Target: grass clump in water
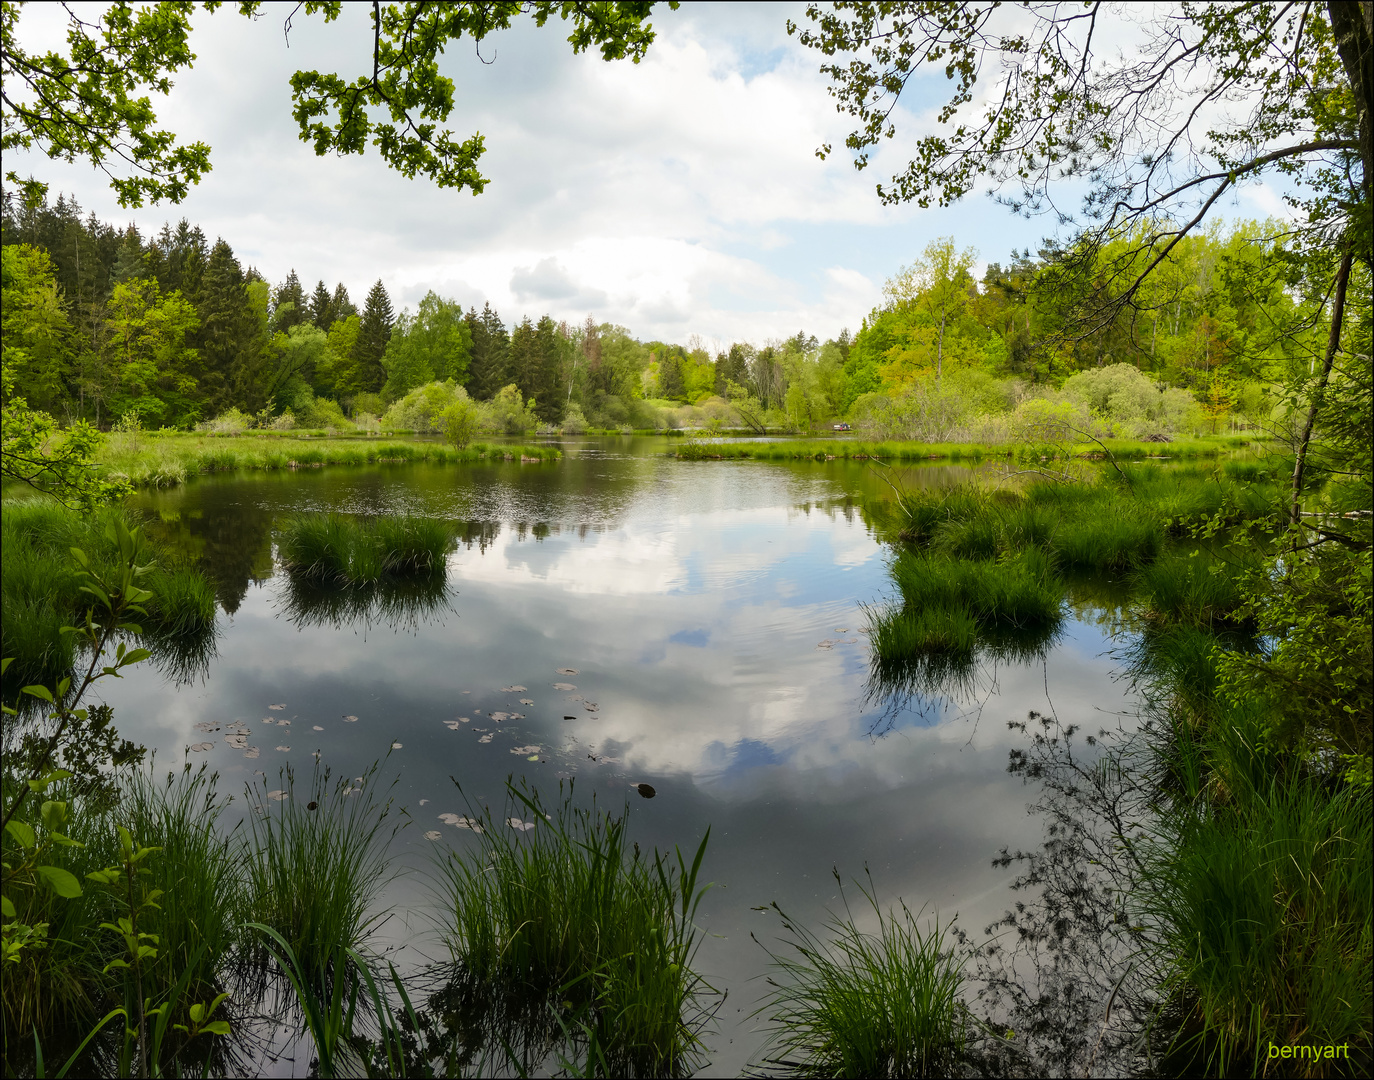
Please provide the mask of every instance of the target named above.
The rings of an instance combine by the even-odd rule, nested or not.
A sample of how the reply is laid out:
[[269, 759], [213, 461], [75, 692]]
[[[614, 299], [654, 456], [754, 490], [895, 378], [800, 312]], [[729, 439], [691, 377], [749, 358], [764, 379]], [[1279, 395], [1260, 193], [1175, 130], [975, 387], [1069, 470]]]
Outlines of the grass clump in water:
[[[330, 964], [341, 948], [360, 949], [379, 916], [371, 910], [387, 879], [387, 826], [392, 803], [379, 804], [370, 792], [378, 771], [376, 765], [362, 777], [330, 782], [330, 771], [317, 769], [307, 792], [296, 792], [294, 772], [288, 767], [280, 781], [284, 786], [272, 792], [254, 785], [248, 795], [255, 812], [249, 816], [250, 838], [246, 870], [246, 907], [253, 920], [277, 931], [293, 949], [307, 975], [323, 986], [331, 975]], [[265, 960], [265, 953], [259, 950], [257, 960]]]
[[893, 564], [893, 576], [908, 612], [920, 614], [933, 610], [963, 610], [982, 627], [1002, 626], [1020, 628], [1057, 625], [1063, 616], [1064, 589], [1052, 572], [1049, 559], [1034, 548], [995, 562], [958, 559], [905, 552]]
[[961, 960], [946, 945], [947, 929], [935, 923], [923, 933], [914, 914], [904, 905], [884, 914], [879, 907], [871, 887], [862, 891], [879, 925], [876, 933], [861, 932], [846, 900], [844, 917], [831, 917], [825, 938], [792, 921], [775, 902], [772, 906], [781, 917], [791, 955], [769, 954], [779, 974], [768, 981], [775, 987], [760, 1013], [766, 1013], [774, 1029], [765, 1060], [795, 1075], [834, 1077], [904, 1077], [956, 1075], [965, 1040], [966, 1011], [961, 999], [963, 976]]
[[465, 982], [497, 998], [562, 1002], [582, 1031], [589, 1056], [606, 1075], [685, 1076], [699, 1063], [699, 1029], [709, 1017], [699, 999], [711, 991], [691, 967], [698, 942], [693, 918], [705, 888], [696, 885], [710, 830], [702, 839], [689, 865], [679, 850], [673, 860], [659, 852], [646, 856], [626, 838], [627, 807], [617, 819], [596, 808], [574, 808], [571, 787], [555, 813], [547, 813], [537, 794], [508, 786], [507, 817], [494, 821], [490, 812], [464, 820], [477, 836], [478, 849], [467, 855], [452, 855], [443, 867], [445, 903], [449, 913], [448, 946]]
[[1169, 621], [1188, 623], [1219, 630], [1230, 622], [1247, 600], [1243, 581], [1252, 567], [1233, 561], [1214, 559], [1196, 550], [1188, 554], [1173, 554], [1137, 571], [1134, 577], [1139, 597], [1149, 611]]
[[367, 523], [336, 514], [304, 514], [290, 518], [281, 526], [280, 549], [284, 564], [293, 575], [323, 583], [350, 585], [371, 585], [387, 579], [440, 576], [445, 572], [446, 558], [455, 541], [448, 524], [435, 519], [416, 516], [387, 516]]

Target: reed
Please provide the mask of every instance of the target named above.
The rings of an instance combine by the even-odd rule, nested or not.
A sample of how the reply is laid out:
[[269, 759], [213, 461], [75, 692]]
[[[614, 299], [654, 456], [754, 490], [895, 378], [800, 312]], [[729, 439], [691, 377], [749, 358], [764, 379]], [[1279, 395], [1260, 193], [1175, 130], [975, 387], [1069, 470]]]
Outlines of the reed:
[[1141, 512], [1103, 507], [1100, 514], [1062, 523], [1055, 532], [1054, 550], [1057, 561], [1065, 567], [1078, 570], [1111, 571], [1129, 570], [1147, 564], [1157, 558], [1164, 545], [1165, 529], [1160, 519]]
[[1064, 588], [1053, 573], [1048, 556], [1036, 549], [1029, 549], [996, 562], [967, 560], [905, 552], [894, 562], [892, 574], [909, 612], [962, 609], [981, 626], [1027, 627], [1057, 625], [1063, 616]]
[[1134, 581], [1140, 601], [1155, 615], [1173, 622], [1185, 622], [1212, 629], [1220, 629], [1229, 624], [1233, 624], [1246, 599], [1245, 579], [1255, 569], [1250, 563], [1212, 557], [1196, 549], [1188, 554], [1175, 553], [1135, 572]]
[[452, 855], [442, 867], [448, 945], [467, 982], [496, 997], [561, 1001], [572, 1013], [608, 1075], [685, 1076], [699, 1061], [698, 1031], [708, 1017], [701, 1000], [710, 990], [691, 967], [698, 942], [693, 917], [704, 890], [696, 885], [710, 830], [689, 864], [682, 855], [644, 854], [627, 839], [628, 805], [616, 819], [596, 807], [575, 808], [570, 787], [550, 813], [536, 793], [509, 785], [505, 819], [475, 813], [477, 851]]
[[768, 952], [777, 974], [768, 981], [774, 988], [758, 1014], [766, 1014], [773, 1031], [763, 1054], [766, 1064], [789, 1075], [837, 1077], [906, 1077], [958, 1075], [965, 1040], [966, 1014], [961, 998], [964, 979], [961, 959], [947, 946], [948, 928], [935, 921], [925, 931], [905, 904], [885, 913], [879, 907], [871, 887], [861, 890], [878, 928], [874, 934], [861, 931], [846, 899], [844, 914], [831, 916], [822, 936], [791, 920], [776, 904], [772, 905], [783, 921], [785, 954]]

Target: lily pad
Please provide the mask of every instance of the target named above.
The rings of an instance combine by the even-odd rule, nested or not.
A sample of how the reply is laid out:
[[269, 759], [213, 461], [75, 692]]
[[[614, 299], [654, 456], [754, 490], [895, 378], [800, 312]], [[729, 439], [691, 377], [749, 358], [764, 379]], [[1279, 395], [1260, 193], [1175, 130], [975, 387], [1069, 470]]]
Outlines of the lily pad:
[[436, 841], [442, 838], [442, 832], [438, 830], [429, 830], [424, 833], [425, 838], [431, 841]]
[[291, 720], [287, 719], [279, 719], [277, 722], [278, 726], [282, 726], [287, 727], [291, 726]]
[[279, 789], [268, 793], [267, 796], [271, 800], [280, 802], [290, 797], [289, 792]]
[[430, 800], [426, 798], [419, 800], [419, 805], [422, 806], [427, 805]]
[[358, 721], [358, 717], [355, 715], [344, 715], [342, 718], [344, 722], [350, 723], [354, 723]]
[[574, 676], [580, 674], [579, 670], [567, 667], [557, 669], [557, 674]]
[[286, 707], [284, 703], [280, 703], [278, 704], [272, 704], [268, 706], [269, 710], [278, 711], [282, 710]]
[[277, 721], [273, 718], [269, 717], [267, 718], [263, 718], [261, 722], [268, 725], [274, 725]]
[[494, 737], [490, 734], [486, 734], [481, 736], [478, 741], [482, 744], [490, 743]]
[[535, 822], [531, 821], [523, 821], [517, 817], [512, 817], [507, 820], [508, 825], [513, 828], [522, 831], [527, 831], [535, 827]]
[[213, 722], [204, 721], [193, 724], [194, 729], [202, 732], [211, 733], [220, 730], [220, 724]]
[[503, 687], [501, 692], [514, 693], [518, 693], [525, 692], [527, 688], [521, 685], [510, 685], [512, 686]]
[[553, 684], [553, 689], [564, 692], [573, 691], [577, 689], [576, 685], [564, 682], [561, 682]]
[[398, 741], [391, 744], [391, 749], [395, 750], [397, 749], [401, 749], [404, 745]]
[[520, 704], [528, 706], [533, 706], [535, 703], [533, 699], [519, 698]]
[[503, 711], [497, 711], [489, 713], [489, 717], [499, 723], [511, 718], [513, 714]]
[[449, 721], [444, 721], [443, 724], [451, 730], [461, 730], [461, 723], [457, 720], [451, 720]]
[[325, 729], [319, 725], [314, 725], [313, 728], [314, 731], [322, 731]]
[[599, 711], [599, 705], [594, 702], [586, 701], [583, 706], [586, 711], [595, 713]]
[[288, 752], [291, 750], [290, 746], [280, 745], [275, 747], [276, 751], [281, 752]]
[[648, 799], [654, 798], [657, 794], [655, 789], [652, 785], [642, 782], [629, 785], [642, 797]]
[[260, 749], [257, 747], [249, 747], [245, 750], [244, 757], [247, 759], [257, 759], [260, 754]]
[[574, 715], [564, 715], [563, 718], [566, 721], [575, 720], [579, 718]]
[[531, 745], [513, 748], [510, 752], [513, 754], [524, 755], [534, 754], [537, 755], [542, 748], [538, 745]]
[[208, 742], [196, 742], [198, 743], [191, 744], [189, 748], [192, 752], [202, 752], [213, 748], [214, 743]]

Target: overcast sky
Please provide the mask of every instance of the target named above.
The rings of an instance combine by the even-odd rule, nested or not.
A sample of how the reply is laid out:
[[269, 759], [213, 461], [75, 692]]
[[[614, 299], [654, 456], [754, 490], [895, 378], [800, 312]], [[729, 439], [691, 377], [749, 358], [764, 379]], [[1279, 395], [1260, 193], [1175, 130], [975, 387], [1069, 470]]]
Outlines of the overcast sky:
[[[481, 196], [441, 189], [387, 169], [376, 155], [319, 158], [299, 140], [290, 113], [289, 77], [297, 68], [336, 71], [348, 80], [370, 68], [371, 31], [367, 5], [348, 5], [336, 24], [298, 15], [287, 46], [281, 23], [290, 5], [271, 5], [257, 22], [229, 10], [196, 15], [195, 68], [181, 75], [169, 99], [154, 98], [161, 122], [184, 139], [210, 143], [214, 170], [181, 205], [121, 211], [103, 177], [89, 168], [7, 153], [5, 166], [47, 180], [108, 221], [136, 221], [146, 234], [182, 216], [230, 242], [241, 259], [277, 283], [294, 267], [304, 284], [344, 282], [357, 303], [380, 276], [399, 310], [433, 289], [466, 305], [489, 301], [509, 325], [525, 315], [618, 322], [638, 337], [684, 342], [697, 333], [710, 345], [788, 335], [803, 328], [824, 338], [857, 325], [878, 300], [883, 281], [938, 235], [977, 249], [982, 263], [1006, 260], [1013, 248], [1034, 247], [1054, 228], [1047, 219], [1020, 219], [981, 194], [951, 209], [884, 208], [873, 188], [906, 162], [915, 138], [949, 92], [942, 75], [909, 84], [896, 118], [900, 135], [858, 173], [843, 150], [822, 163], [813, 152], [823, 142], [841, 146], [850, 126], [834, 109], [815, 56], [786, 35], [786, 18], [803, 19], [803, 5], [687, 4], [678, 11], [655, 9], [656, 42], [641, 65], [573, 55], [562, 23], [524, 24], [485, 42], [482, 63], [466, 40], [450, 50], [440, 67], [456, 84], [457, 107], [448, 124], [460, 139], [480, 130], [488, 146], [480, 167], [491, 182]], [[61, 40], [60, 7], [27, 7], [20, 34], [28, 47]], [[1279, 204], [1267, 189], [1250, 188], [1234, 212], [1263, 216]]]

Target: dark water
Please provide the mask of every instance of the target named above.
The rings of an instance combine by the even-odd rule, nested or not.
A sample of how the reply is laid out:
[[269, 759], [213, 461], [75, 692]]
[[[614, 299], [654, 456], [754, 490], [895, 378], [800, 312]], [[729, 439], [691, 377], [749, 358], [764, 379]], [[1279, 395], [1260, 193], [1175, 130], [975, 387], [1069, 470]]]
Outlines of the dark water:
[[[582, 440], [557, 464], [321, 469], [200, 481], [142, 499], [166, 533], [199, 554], [216, 579], [223, 608], [217, 652], [200, 676], [181, 686], [147, 666], [105, 689], [122, 733], [157, 748], [159, 765], [208, 759], [231, 792], [263, 773], [272, 787], [286, 762], [308, 776], [316, 750], [336, 774], [356, 775], [381, 757], [413, 822], [398, 838], [397, 865], [421, 868], [441, 849], [470, 841], [438, 816], [466, 809], [452, 783], [499, 810], [509, 774], [554, 794], [560, 777], [612, 808], [632, 800], [631, 835], [643, 846], [694, 848], [709, 825], [713, 831], [702, 875], [716, 884], [702, 905], [700, 971], [728, 997], [709, 1036], [709, 1075], [737, 1075], [762, 1044], [756, 1008], [769, 960], [750, 934], [772, 944], [777, 918], [752, 909], [777, 900], [791, 915], [816, 926], [837, 898], [832, 866], [848, 881], [871, 871], [881, 899], [953, 917], [976, 937], [1011, 904], [1010, 872], [991, 865], [1000, 848], [1036, 845], [1043, 825], [1026, 811], [1030, 792], [1006, 772], [1009, 749], [1025, 742], [1006, 726], [1034, 709], [1096, 727], [1135, 707], [1126, 685], [1114, 678], [1108, 639], [1089, 605], [1042, 660], [988, 664], [951, 696], [902, 700], [872, 694], [862, 606], [889, 598], [885, 546], [873, 527], [892, 494], [888, 481], [860, 463], [676, 462], [655, 441]], [[273, 564], [272, 521], [291, 511], [328, 509], [360, 514], [423, 513], [453, 521], [464, 539], [450, 560], [448, 592], [341, 612], [296, 591]], [[416, 963], [439, 954], [423, 872], [400, 875], [386, 896], [398, 909], [382, 936]], [[249, 725], [256, 759], [193, 726], [236, 721]], [[905, 485], [951, 483], [967, 470], [934, 466], [901, 471]], [[633, 783], [652, 784], [654, 800], [633, 793]], [[491, 712], [523, 714], [497, 723]]]

